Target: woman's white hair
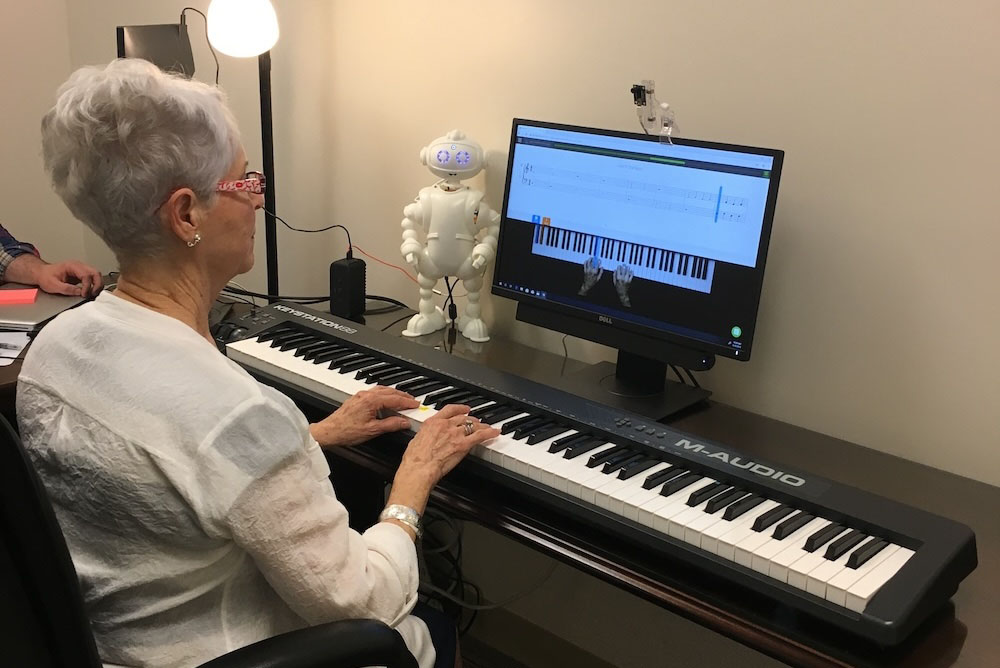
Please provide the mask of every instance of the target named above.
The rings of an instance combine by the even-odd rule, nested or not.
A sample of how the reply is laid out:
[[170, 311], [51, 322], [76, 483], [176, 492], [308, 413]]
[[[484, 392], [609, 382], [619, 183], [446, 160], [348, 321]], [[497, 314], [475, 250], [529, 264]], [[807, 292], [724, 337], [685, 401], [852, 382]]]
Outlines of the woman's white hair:
[[217, 183], [228, 172], [239, 151], [240, 139], [236, 124], [220, 89], [165, 73], [144, 59], [119, 59], [104, 67], [85, 67], [74, 72], [59, 90], [56, 105], [42, 118], [42, 146], [44, 163], [55, 189], [72, 213], [103, 239], [123, 265], [132, 259], [157, 256], [166, 248], [167, 234], [156, 212], [177, 187], [190, 187], [206, 205], [215, 201]]

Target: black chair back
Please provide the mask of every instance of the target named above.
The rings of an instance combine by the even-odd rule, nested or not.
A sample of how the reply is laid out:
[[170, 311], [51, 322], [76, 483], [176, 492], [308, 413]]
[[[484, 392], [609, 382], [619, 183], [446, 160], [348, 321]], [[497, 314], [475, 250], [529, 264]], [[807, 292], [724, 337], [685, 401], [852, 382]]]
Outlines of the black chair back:
[[5, 665], [45, 668], [100, 668], [101, 664], [83, 602], [76, 573], [61, 530], [45, 491], [25, 451], [18, 435], [4, 418], [0, 417], [0, 639]]

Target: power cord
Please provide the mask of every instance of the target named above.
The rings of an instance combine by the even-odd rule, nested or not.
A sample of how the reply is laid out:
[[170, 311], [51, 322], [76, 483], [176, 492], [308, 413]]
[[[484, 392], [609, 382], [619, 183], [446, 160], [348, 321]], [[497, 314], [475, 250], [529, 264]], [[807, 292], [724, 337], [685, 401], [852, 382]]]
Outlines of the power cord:
[[338, 228], [343, 230], [347, 236], [348, 248], [346, 255], [347, 258], [353, 258], [353, 246], [350, 234], [348, 228], [340, 224], [333, 224], [323, 228], [315, 229], [306, 229], [296, 228], [287, 223], [285, 220], [273, 212], [264, 209], [265, 213], [269, 214], [279, 221], [289, 229], [293, 231], [307, 233], [315, 233], [324, 232], [333, 229]]
[[206, 26], [206, 42], [215, 62], [216, 67], [215, 84], [217, 87], [219, 83], [219, 62], [215, 51], [208, 37], [207, 28], [207, 16], [201, 11], [192, 7], [184, 7], [180, 16], [180, 24], [186, 28], [186, 11], [193, 11], [200, 15], [204, 19]]

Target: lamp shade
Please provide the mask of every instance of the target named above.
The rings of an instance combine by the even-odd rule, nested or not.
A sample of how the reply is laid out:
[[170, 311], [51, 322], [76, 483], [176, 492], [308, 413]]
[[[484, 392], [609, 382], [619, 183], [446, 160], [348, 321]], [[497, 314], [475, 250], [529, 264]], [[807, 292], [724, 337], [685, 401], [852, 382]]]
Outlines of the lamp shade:
[[270, 0], [212, 0], [207, 10], [207, 27], [208, 39], [215, 49], [225, 54], [236, 57], [252, 57], [257, 56], [271, 49], [278, 39], [279, 32], [276, 14]]

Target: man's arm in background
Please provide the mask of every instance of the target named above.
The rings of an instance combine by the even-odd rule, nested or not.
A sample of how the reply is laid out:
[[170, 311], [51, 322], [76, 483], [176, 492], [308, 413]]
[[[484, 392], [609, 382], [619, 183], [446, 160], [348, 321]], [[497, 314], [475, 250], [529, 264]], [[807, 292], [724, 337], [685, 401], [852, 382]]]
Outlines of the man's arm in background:
[[99, 271], [83, 262], [69, 261], [52, 264], [42, 261], [36, 248], [31, 244], [20, 242], [0, 225], [0, 281], [5, 281], [36, 285], [46, 292], [57, 294], [90, 296], [96, 294], [102, 288], [102, 279]]

